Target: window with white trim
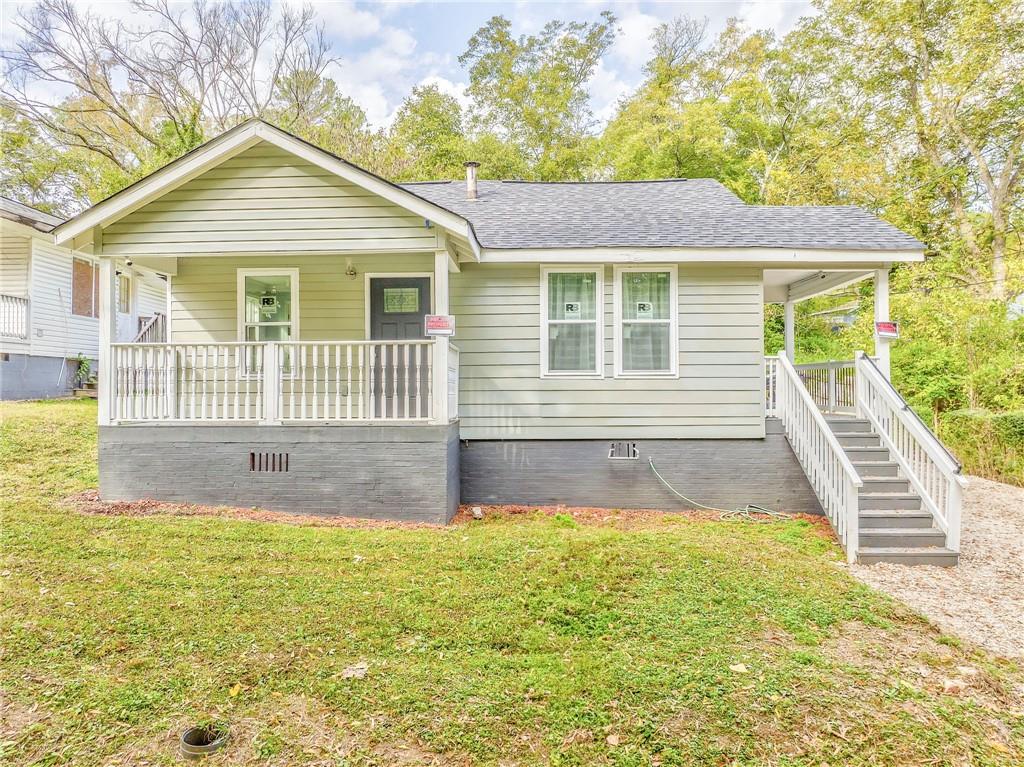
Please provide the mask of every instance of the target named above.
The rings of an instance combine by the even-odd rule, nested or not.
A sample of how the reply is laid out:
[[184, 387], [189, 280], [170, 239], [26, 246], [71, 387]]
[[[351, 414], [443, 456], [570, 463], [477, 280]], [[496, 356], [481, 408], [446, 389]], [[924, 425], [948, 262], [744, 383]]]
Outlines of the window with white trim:
[[615, 271], [615, 315], [616, 327], [615, 340], [616, 374], [622, 376], [665, 376], [678, 375], [678, 308], [676, 272], [674, 267], [657, 268], [643, 267], [618, 267]]
[[131, 314], [131, 293], [132, 287], [130, 274], [118, 273], [117, 278], [117, 311], [122, 314]]
[[591, 376], [600, 375], [602, 371], [601, 355], [603, 330], [602, 315], [603, 289], [602, 268], [577, 268], [544, 268], [541, 275], [542, 285], [541, 370], [544, 375], [572, 376], [587, 375]]
[[240, 285], [243, 317], [241, 341], [288, 341], [294, 338], [294, 319], [297, 309], [293, 295], [293, 275], [288, 273], [241, 272], [240, 277]]

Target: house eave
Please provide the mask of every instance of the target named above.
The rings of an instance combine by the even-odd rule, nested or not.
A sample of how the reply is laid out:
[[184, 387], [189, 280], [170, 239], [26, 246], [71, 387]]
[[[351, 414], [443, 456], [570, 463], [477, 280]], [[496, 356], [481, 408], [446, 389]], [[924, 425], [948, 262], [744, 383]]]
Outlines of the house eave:
[[795, 266], [827, 265], [852, 267], [889, 264], [899, 262], [921, 262], [925, 259], [923, 250], [771, 248], [765, 247], [720, 248], [674, 247], [589, 247], [567, 248], [493, 248], [483, 247], [480, 258], [481, 263], [584, 263], [597, 261], [604, 263], [652, 263], [669, 262], [692, 263], [728, 263], [738, 265], [754, 265], [766, 268], [791, 268]]

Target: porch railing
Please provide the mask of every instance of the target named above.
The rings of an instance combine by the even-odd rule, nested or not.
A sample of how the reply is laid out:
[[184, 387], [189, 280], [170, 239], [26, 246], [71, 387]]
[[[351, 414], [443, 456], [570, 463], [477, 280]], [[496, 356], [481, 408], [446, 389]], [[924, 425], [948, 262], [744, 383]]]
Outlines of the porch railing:
[[167, 341], [166, 328], [166, 318], [163, 313], [157, 312], [151, 317], [145, 318], [139, 317], [139, 329], [137, 334], [133, 341], [135, 343], [161, 343]]
[[869, 420], [914, 490], [931, 513], [936, 523], [946, 534], [946, 548], [959, 552], [960, 538], [962, 492], [967, 483], [961, 475], [961, 466], [910, 407], [877, 367], [872, 359], [861, 353], [855, 362], [858, 386], [858, 412]]
[[449, 345], [448, 349], [447, 380], [448, 418], [453, 420], [458, 418], [458, 407], [460, 379], [460, 350], [453, 345]]
[[777, 397], [776, 410], [790, 444], [835, 531], [850, 562], [855, 561], [859, 543], [859, 488], [863, 486], [861, 478], [827, 423], [817, 402], [812, 398], [798, 369], [781, 353], [776, 359], [777, 383]]
[[[435, 417], [432, 389], [435, 340], [393, 341], [364, 341], [185, 344], [112, 344], [111, 420], [115, 422], [153, 421], [184, 422], [216, 421], [241, 423], [427, 421]], [[458, 410], [458, 351], [449, 349], [448, 395], [438, 407]]]
[[820, 410], [827, 413], [853, 413], [856, 409], [856, 375], [855, 362], [851, 360], [842, 360], [793, 365], [813, 400]]
[[24, 339], [28, 338], [28, 316], [29, 302], [28, 298], [4, 294], [0, 294], [0, 336], [9, 338]]

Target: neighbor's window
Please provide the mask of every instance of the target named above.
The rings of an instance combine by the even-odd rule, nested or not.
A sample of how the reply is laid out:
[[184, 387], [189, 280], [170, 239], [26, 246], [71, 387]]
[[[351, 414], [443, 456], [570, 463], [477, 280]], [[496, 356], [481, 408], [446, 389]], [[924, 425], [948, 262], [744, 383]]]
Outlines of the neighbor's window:
[[543, 298], [542, 329], [542, 373], [557, 375], [600, 375], [602, 331], [601, 312], [602, 282], [600, 269], [559, 270], [547, 269], [542, 272]]
[[296, 307], [294, 295], [295, 289], [295, 276], [291, 273], [242, 273], [240, 277], [243, 306], [242, 341], [287, 341], [294, 339]]
[[617, 373], [621, 375], [674, 375], [677, 370], [677, 305], [674, 269], [623, 268], [617, 271], [617, 318], [616, 349]]
[[117, 288], [118, 292], [117, 299], [117, 311], [123, 314], [127, 314], [131, 313], [131, 279], [129, 275], [119, 273], [117, 281]]
[[99, 268], [91, 262], [83, 259], [74, 258], [72, 264], [72, 314], [84, 317], [98, 317], [99, 299]]

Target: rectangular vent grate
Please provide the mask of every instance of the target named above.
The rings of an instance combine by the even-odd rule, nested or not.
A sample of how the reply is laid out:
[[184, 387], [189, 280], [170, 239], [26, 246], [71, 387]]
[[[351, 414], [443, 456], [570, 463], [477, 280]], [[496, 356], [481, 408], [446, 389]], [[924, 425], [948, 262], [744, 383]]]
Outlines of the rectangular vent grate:
[[639, 453], [635, 442], [613, 442], [610, 446], [608, 456], [608, 460], [638, 460]]
[[249, 468], [250, 472], [289, 472], [289, 453], [262, 452], [249, 452]]

